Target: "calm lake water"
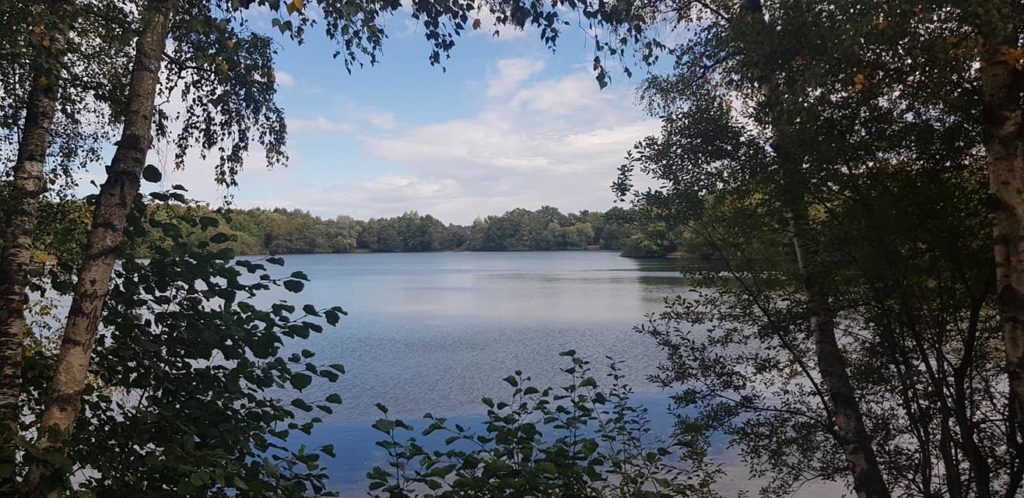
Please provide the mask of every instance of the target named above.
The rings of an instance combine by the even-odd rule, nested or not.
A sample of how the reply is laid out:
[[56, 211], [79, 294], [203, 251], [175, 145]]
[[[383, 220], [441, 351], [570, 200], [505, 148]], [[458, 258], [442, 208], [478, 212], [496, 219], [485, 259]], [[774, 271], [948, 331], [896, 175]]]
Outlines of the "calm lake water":
[[342, 362], [348, 371], [336, 385], [314, 385], [311, 397], [337, 390], [345, 401], [308, 444], [334, 443], [339, 458], [326, 462], [334, 485], [348, 496], [358, 496], [365, 485], [363, 476], [384, 454], [373, 444], [378, 435], [368, 427], [379, 415], [373, 403], [387, 404], [392, 415], [412, 420], [428, 412], [471, 422], [485, 413], [479, 398], [507, 394], [507, 386], [500, 379], [518, 369], [532, 376], [537, 386], [562, 385], [559, 369], [567, 364], [557, 353], [573, 348], [600, 368], [608, 355], [623, 362], [628, 381], [646, 404], [665, 405], [667, 396], [646, 380], [664, 356], [652, 340], [631, 330], [646, 314], [660, 310], [665, 296], [686, 292], [687, 286], [674, 262], [626, 259], [613, 252], [539, 252], [507, 253], [439, 253], [308, 255], [286, 256], [286, 271], [303, 270], [312, 278], [303, 294], [274, 294], [295, 304], [340, 305], [349, 312], [338, 328], [313, 337], [300, 345], [317, 352], [317, 360], [324, 363]]

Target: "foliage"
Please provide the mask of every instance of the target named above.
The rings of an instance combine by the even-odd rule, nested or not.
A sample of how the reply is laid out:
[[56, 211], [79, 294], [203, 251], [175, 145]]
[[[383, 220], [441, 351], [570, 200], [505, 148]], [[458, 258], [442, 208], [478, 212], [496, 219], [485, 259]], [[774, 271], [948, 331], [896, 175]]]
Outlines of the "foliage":
[[[970, 37], [966, 14], [951, 6], [887, 2], [765, 2], [764, 26], [744, 18], [738, 1], [719, 12], [697, 8], [701, 20], [692, 38], [677, 47], [674, 72], [647, 80], [642, 92], [649, 111], [662, 119], [661, 133], [640, 141], [627, 158], [615, 190], [635, 200], [635, 207], [703, 240], [727, 271], [693, 273], [697, 289], [670, 299], [665, 310], [638, 330], [656, 338], [669, 356], [661, 381], [684, 389], [679, 402], [699, 409], [686, 417], [727, 433], [754, 474], [766, 478], [765, 495], [787, 494], [808, 479], [849, 482], [849, 465], [815, 351], [803, 265], [814, 264], [822, 277], [812, 283], [827, 294], [842, 352], [882, 470], [894, 495], [1016, 496], [1022, 483], [1021, 447], [1009, 423], [994, 288], [985, 174], [978, 156], [980, 131], [972, 105], [981, 89], [960, 36]], [[816, 248], [814, 263], [793, 248], [797, 223]], [[636, 191], [632, 181], [636, 173], [655, 180], [654, 188]]]
[[68, 192], [78, 183], [74, 173], [103, 160], [103, 147], [110, 141], [114, 127], [121, 120], [105, 104], [108, 96], [123, 91], [127, 74], [114, 69], [129, 66], [134, 33], [122, 22], [127, 15], [125, 2], [101, 0], [86, 2], [59, 2], [43, 0], [27, 2], [7, 1], [0, 2], [0, 40], [5, 48], [1, 54], [6, 69], [0, 77], [0, 168], [6, 176], [15, 160], [33, 72], [45, 58], [41, 54], [50, 48], [51, 30], [60, 25], [67, 27], [70, 38], [63, 51], [61, 95], [75, 97], [58, 99], [56, 116], [51, 128], [51, 143], [46, 177], [48, 188]]
[[[91, 495], [276, 496], [303, 496], [325, 492], [325, 476], [318, 462], [322, 456], [334, 456], [331, 445], [309, 449], [289, 443], [289, 436], [298, 432], [309, 434], [320, 421], [317, 412], [330, 413], [341, 400], [337, 394], [314, 400], [300, 394], [315, 381], [335, 382], [345, 369], [339, 364], [317, 365], [312, 351], [299, 348], [297, 343], [338, 323], [342, 308], [297, 307], [280, 300], [263, 310], [253, 300], [276, 287], [300, 293], [307, 278], [301, 271], [282, 277], [272, 275], [271, 268], [284, 262], [278, 257], [260, 261], [236, 260], [230, 249], [213, 249], [214, 242], [224, 236], [217, 226], [178, 191], [151, 194], [174, 217], [135, 216], [131, 221], [127, 254], [118, 270], [106, 305], [84, 403], [67, 457], [39, 454], [25, 441], [29, 457], [53, 459], [70, 472], [72, 495]], [[35, 328], [25, 359], [25, 435], [34, 431], [32, 414], [39, 410], [54, 365], [56, 343], [45, 327]], [[131, 257], [146, 230], [159, 230], [169, 243], [155, 249], [147, 261]], [[198, 245], [181, 236], [186, 228], [207, 239]]]
[[[374, 218], [364, 221], [341, 215], [332, 219], [322, 219], [302, 210], [273, 209], [207, 210], [204, 215], [218, 219], [228, 239], [218, 247], [229, 247], [239, 254], [341, 253], [361, 251], [378, 252], [421, 252], [451, 250], [485, 251], [522, 250], [574, 250], [597, 247], [604, 249], [622, 249], [630, 236], [638, 238], [634, 213], [615, 207], [604, 213], [588, 211], [565, 214], [550, 206], [536, 211], [516, 209], [499, 216], [490, 216], [477, 220], [470, 226], [445, 224], [433, 216], [410, 212], [391, 218]], [[165, 245], [166, 241], [158, 232], [150, 232], [148, 243], [155, 246]], [[161, 213], [159, 207], [151, 216], [174, 216], [173, 212]], [[197, 242], [198, 238], [186, 227], [185, 236]], [[674, 248], [676, 242], [664, 242]]]
[[423, 436], [443, 435], [446, 449], [429, 451], [416, 437], [404, 438], [403, 433], [415, 430], [409, 423], [388, 417], [387, 407], [377, 405], [384, 416], [372, 426], [387, 437], [377, 444], [387, 451], [388, 467], [375, 467], [368, 475], [372, 495], [391, 497], [420, 496], [516, 496], [631, 497], [714, 496], [709, 487], [717, 471], [704, 465], [707, 435], [698, 424], [681, 426], [671, 437], [667, 447], [652, 444], [646, 408], [636, 406], [630, 399], [631, 389], [625, 385], [614, 361], [610, 366], [611, 387], [602, 389], [591, 375], [590, 363], [571, 350], [559, 354], [572, 363], [562, 370], [568, 378], [565, 387], [537, 389], [520, 370], [503, 379], [513, 390], [507, 402], [484, 397], [482, 401], [488, 412], [481, 432], [426, 413]]

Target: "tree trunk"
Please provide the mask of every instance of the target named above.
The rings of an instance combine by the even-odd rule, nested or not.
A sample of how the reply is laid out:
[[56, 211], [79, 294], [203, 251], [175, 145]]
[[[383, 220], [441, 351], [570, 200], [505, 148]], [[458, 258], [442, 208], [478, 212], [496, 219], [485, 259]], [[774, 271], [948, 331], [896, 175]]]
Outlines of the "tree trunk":
[[1017, 441], [1024, 433], [1024, 244], [1024, 146], [1022, 135], [1022, 114], [1021, 101], [1024, 85], [1014, 32], [1006, 36], [1006, 43], [990, 45], [983, 50], [981, 67], [983, 102], [984, 145], [986, 150], [993, 215], [994, 248], [996, 271], [997, 299], [1005, 348], [1007, 373], [1009, 381], [1010, 415]]
[[[877, 460], [849, 374], [845, 355], [838, 343], [835, 331], [835, 313], [831, 304], [831, 298], [821, 266], [818, 244], [810, 224], [806, 196], [807, 182], [801, 170], [803, 159], [787, 153], [785, 143], [789, 127], [783, 111], [785, 90], [775, 74], [766, 74], [762, 83], [762, 96], [768, 107], [774, 139], [772, 144], [780, 170], [779, 192], [792, 223], [793, 241], [806, 300], [809, 325], [812, 333], [818, 368], [831, 407], [839, 441], [850, 468], [855, 492], [861, 498], [888, 498], [890, 494]], [[759, 35], [759, 42], [764, 53], [769, 53], [772, 44], [773, 32], [767, 24], [761, 0], [745, 0], [742, 5], [740, 20], [748, 22]]]
[[791, 200], [787, 203], [792, 221], [793, 239], [807, 303], [808, 317], [814, 343], [819, 372], [827, 392], [839, 438], [853, 477], [854, 489], [858, 497], [869, 498], [886, 497], [890, 495], [871, 443], [872, 439], [867, 430], [853, 384], [849, 376], [846, 358], [838, 342], [835, 332], [835, 313], [831, 305], [831, 299], [820, 268], [820, 257], [816, 241], [811, 234], [807, 205], [799, 182], [788, 182], [784, 179], [782, 189], [796, 189], [790, 192]]
[[[176, 0], [151, 0], [145, 5], [128, 92], [128, 111], [122, 133], [97, 200], [82, 266], [74, 291], [73, 300], [63, 335], [59, 358], [40, 426], [37, 445], [45, 451], [62, 451], [64, 442], [70, 435], [80, 410], [82, 393], [86, 384], [92, 351], [119, 246], [123, 239], [123, 229], [135, 197], [138, 192], [147, 154], [153, 140], [151, 130], [161, 65], [170, 21], [176, 6]], [[61, 473], [37, 463], [31, 469], [24, 486], [27, 496], [59, 496], [64, 477]]]
[[0, 495], [7, 496], [14, 493], [16, 471], [17, 449], [11, 437], [19, 433], [20, 411], [21, 369], [23, 342], [27, 327], [24, 310], [28, 302], [27, 288], [34, 244], [33, 236], [37, 221], [38, 199], [45, 191], [44, 165], [50, 142], [50, 134], [56, 111], [66, 37], [66, 28], [61, 17], [63, 13], [61, 7], [53, 7], [56, 22], [50, 26], [45, 34], [48, 44], [40, 47], [32, 77], [11, 187], [11, 209], [5, 218], [3, 251], [0, 257], [0, 426]]

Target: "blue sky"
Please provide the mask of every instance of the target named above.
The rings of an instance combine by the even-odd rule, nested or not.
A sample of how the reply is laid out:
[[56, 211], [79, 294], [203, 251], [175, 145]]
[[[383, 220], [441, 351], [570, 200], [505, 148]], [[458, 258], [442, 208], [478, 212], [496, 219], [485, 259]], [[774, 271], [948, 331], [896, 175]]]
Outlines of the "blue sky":
[[[390, 21], [380, 64], [347, 72], [341, 63], [331, 59], [332, 44], [311, 31], [304, 46], [282, 43], [278, 66], [279, 100], [286, 112], [289, 126], [289, 167], [267, 170], [258, 150], [253, 151], [236, 188], [229, 193], [238, 207], [283, 207], [307, 209], [320, 216], [348, 215], [361, 218], [398, 215], [411, 210], [433, 214], [446, 221], [466, 224], [478, 216], [501, 213], [516, 207], [536, 208], [546, 204], [567, 210], [606, 209], [614, 204], [609, 187], [627, 149], [638, 139], [657, 130], [657, 122], [644, 116], [635, 105], [634, 82], [618, 74], [610, 87], [600, 91], [591, 71], [592, 47], [581, 30], [564, 33], [557, 53], [551, 54], [532, 32], [511, 32], [494, 39], [484, 29], [462, 38], [443, 70], [428, 65], [428, 46], [415, 24], [400, 16]], [[226, 192], [214, 185], [209, 167], [194, 157], [185, 171], [166, 171], [164, 183], [184, 183], [194, 196], [219, 205]], [[153, 162], [159, 165], [172, 163], [159, 145]]]

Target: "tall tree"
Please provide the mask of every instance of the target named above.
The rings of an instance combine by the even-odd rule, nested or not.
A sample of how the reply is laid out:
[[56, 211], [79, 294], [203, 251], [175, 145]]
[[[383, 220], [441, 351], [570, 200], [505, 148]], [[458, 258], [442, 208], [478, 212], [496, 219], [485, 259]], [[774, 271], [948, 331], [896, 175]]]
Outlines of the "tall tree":
[[[2, 424], [15, 429], [22, 420], [18, 405], [19, 371], [25, 327], [24, 312], [27, 301], [26, 288], [30, 273], [38, 274], [33, 255], [37, 251], [35, 236], [40, 197], [48, 190], [53, 198], [67, 195], [75, 183], [73, 172], [100, 161], [102, 145], [110, 130], [109, 124], [120, 120], [118, 113], [105, 105], [108, 96], [123, 84], [123, 78], [111, 70], [123, 63], [125, 32], [118, 24], [124, 4], [102, 0], [85, 4], [74, 2], [5, 2], [2, 8], [5, 28], [0, 33], [4, 43], [5, 72], [0, 81], [3, 140], [0, 144], [0, 157], [12, 159], [13, 167], [5, 168], [11, 180], [5, 183], [4, 196], [8, 206], [2, 227], [3, 252], [0, 262], [0, 341], [3, 350], [2, 373], [3, 411]], [[13, 449], [5, 439], [3, 446], [4, 459], [11, 456]], [[5, 461], [0, 467], [5, 476], [10, 469]]]
[[[698, 7], [694, 12], [705, 17], [710, 25], [701, 30], [706, 36], [680, 51], [692, 72], [687, 76], [694, 85], [721, 85], [714, 92], [725, 94], [733, 91], [742, 106], [749, 106], [752, 124], [770, 151], [761, 170], [740, 173], [744, 175], [767, 175], [770, 194], [775, 196], [788, 218], [797, 269], [802, 286], [817, 368], [830, 417], [836, 428], [835, 436], [846, 457], [856, 493], [863, 497], [889, 497], [889, 491], [874, 451], [855, 387], [851, 381], [846, 358], [836, 336], [836, 314], [832, 304], [830, 271], [824, 261], [819, 238], [811, 218], [808, 196], [815, 182], [808, 168], [827, 162], [815, 156], [819, 151], [805, 146], [798, 128], [805, 125], [797, 120], [804, 118], [803, 101], [822, 85], [814, 79], [818, 74], [810, 67], [795, 68], [805, 74], [795, 74], [791, 62], [800, 56], [790, 52], [795, 40], [783, 40], [810, 20], [801, 17], [815, 15], [814, 6], [800, 1], [778, 4], [769, 16], [760, 0], [745, 0], [725, 11]], [[729, 75], [712, 79], [706, 77], [712, 70]], [[831, 46], [813, 48], [828, 51]]]
[[14, 490], [16, 450], [12, 437], [19, 432], [22, 346], [26, 330], [25, 307], [28, 300], [27, 289], [31, 260], [33, 256], [33, 237], [38, 211], [38, 200], [45, 190], [44, 165], [50, 142], [51, 129], [56, 115], [67, 31], [65, 13], [62, 2], [52, 2], [47, 5], [49, 18], [37, 42], [38, 55], [34, 56], [31, 80], [10, 191], [12, 209], [7, 213], [0, 265], [0, 422], [3, 426], [0, 430], [0, 494], [12, 494]]
[[[645, 205], [684, 212], [677, 220], [706, 215], [704, 203], [718, 202], [770, 224], [784, 211], [789, 235], [808, 230], [793, 223], [804, 213], [825, 292], [832, 309], [833, 328], [844, 351], [879, 465], [888, 483], [901, 492], [958, 496], [1015, 496], [1021, 485], [1020, 447], [1013, 426], [1005, 426], [1006, 400], [992, 364], [992, 353], [1003, 354], [993, 339], [991, 298], [984, 275], [991, 267], [971, 249], [981, 244], [976, 228], [983, 217], [978, 165], [983, 164], [982, 79], [979, 69], [980, 15], [1012, 24], [1013, 10], [992, 2], [886, 3], [789, 1], [768, 3], [767, 32], [730, 22], [733, 37], [717, 36], [711, 23], [696, 31], [699, 42], [684, 48], [678, 67], [685, 76], [653, 80], [650, 87], [658, 96], [657, 110], [666, 116], [662, 139], [642, 142], [635, 160], [664, 183], [664, 188], [643, 195]], [[753, 285], [738, 308], [715, 316], [744, 322], [737, 309], [770, 317], [755, 325], [769, 332], [788, 324], [791, 290], [750, 274], [750, 266], [732, 275]], [[755, 332], [707, 340], [731, 344], [740, 337], [768, 341], [803, 370], [804, 351], [793, 348], [792, 335]], [[738, 378], [756, 378], [772, 352], [740, 359], [756, 369]], [[706, 323], [710, 319], [680, 303], [668, 315]], [[844, 243], [830, 242], [829, 230], [841, 219], [848, 221]], [[807, 263], [798, 259], [796, 270], [807, 300]], [[775, 76], [781, 91], [739, 82], [763, 82]], [[726, 229], [705, 223], [704, 230], [713, 241]], [[912, 450], [895, 440], [894, 434], [913, 434]], [[690, 360], [680, 362], [679, 379], [691, 378]], [[665, 342], [673, 353], [690, 344], [684, 339]], [[883, 231], [895, 218], [915, 226]], [[727, 254], [738, 246], [718, 241], [717, 249]], [[741, 396], [731, 409], [749, 410]], [[789, 168], [777, 161], [785, 155], [795, 159]], [[896, 405], [905, 412], [897, 419], [890, 418]], [[756, 446], [756, 431], [745, 433]], [[752, 271], [774, 267], [761, 262]], [[872, 375], [884, 361], [884, 374]], [[743, 393], [744, 382], [730, 384]], [[1004, 60], [1014, 65], [1012, 50]]]
[[[807, 199], [808, 181], [803, 170], [807, 162], [806, 153], [795, 147], [789, 135], [794, 113], [787, 106], [787, 93], [795, 90], [771, 69], [768, 54], [780, 49], [774, 42], [775, 32], [766, 21], [761, 0], [746, 0], [741, 8], [740, 19], [750, 23], [755, 39], [761, 39], [761, 53], [755, 56], [763, 59], [767, 68], [759, 77], [767, 116], [767, 125], [772, 135], [771, 145], [777, 161], [779, 180], [778, 193], [790, 219], [795, 255], [805, 294], [808, 318], [813, 338], [818, 370], [830, 402], [839, 440], [851, 469], [855, 492], [862, 497], [888, 497], [889, 492], [871, 442], [855, 387], [851, 381], [846, 358], [837, 339], [835, 329], [836, 316], [831, 301], [828, 270], [823, 263], [819, 240], [812, 227]], [[749, 42], [745, 45], [753, 52], [757, 48]]]
[[1016, 422], [1017, 438], [1024, 437], [1024, 100], [1024, 69], [1022, 65], [1024, 54], [1021, 38], [1024, 31], [1024, 3], [1008, 0], [1004, 2], [978, 2], [974, 9], [965, 9], [977, 22], [977, 31], [981, 42], [979, 68], [981, 80], [983, 143], [987, 158], [990, 188], [993, 207], [993, 236], [999, 304], [1002, 324], [1011, 402], [1010, 415]]
[[[128, 107], [122, 134], [98, 197], [92, 224], [61, 345], [60, 355], [50, 390], [49, 400], [40, 422], [38, 445], [43, 451], [60, 447], [69, 436], [80, 409], [82, 392], [85, 387], [92, 350], [110, 280], [128, 213], [140, 188], [140, 179], [153, 138], [151, 130], [154, 115], [157, 90], [170, 22], [177, 8], [177, 0], [154, 0], [147, 2], [141, 13], [142, 21], [128, 91]], [[58, 496], [64, 477], [38, 465], [27, 476], [25, 486], [26, 494], [32, 496]]]

